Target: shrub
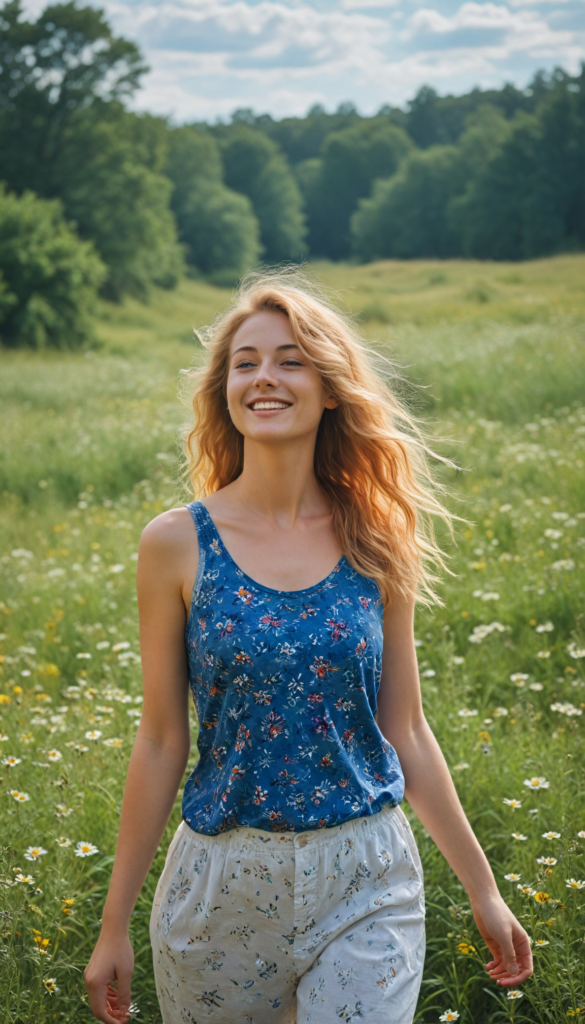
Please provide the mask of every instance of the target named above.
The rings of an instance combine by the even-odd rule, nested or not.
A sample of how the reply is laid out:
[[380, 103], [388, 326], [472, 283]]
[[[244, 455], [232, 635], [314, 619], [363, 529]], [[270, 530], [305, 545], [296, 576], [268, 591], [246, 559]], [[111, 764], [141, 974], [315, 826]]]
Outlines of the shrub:
[[29, 191], [18, 197], [0, 186], [0, 338], [6, 347], [29, 346], [33, 348], [77, 348], [91, 337], [91, 316], [97, 292], [106, 275], [106, 269], [91, 243], [80, 240], [74, 230], [64, 219], [61, 202], [42, 200]]

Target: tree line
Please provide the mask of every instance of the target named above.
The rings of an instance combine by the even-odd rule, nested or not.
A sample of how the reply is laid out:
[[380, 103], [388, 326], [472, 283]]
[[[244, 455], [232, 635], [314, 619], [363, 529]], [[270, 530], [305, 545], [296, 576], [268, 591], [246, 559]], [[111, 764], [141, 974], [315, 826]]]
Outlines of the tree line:
[[136, 44], [115, 36], [103, 12], [71, 2], [48, 6], [35, 21], [25, 17], [20, 0], [9, 0], [0, 10], [0, 336], [4, 345], [77, 345], [87, 336], [96, 292], [116, 302], [128, 294], [145, 299], [153, 286], [172, 288], [184, 274], [204, 275], [217, 283], [231, 283], [252, 264], [319, 258], [334, 260], [465, 256], [515, 260], [582, 248], [585, 242], [585, 124], [584, 73], [538, 72], [527, 89], [473, 90], [465, 95], [440, 97], [427, 85], [403, 109], [385, 104], [374, 116], [364, 117], [348, 102], [331, 114], [315, 105], [306, 116], [278, 119], [237, 109], [227, 124], [198, 122], [178, 127], [165, 118], [131, 112], [127, 105], [148, 69]]

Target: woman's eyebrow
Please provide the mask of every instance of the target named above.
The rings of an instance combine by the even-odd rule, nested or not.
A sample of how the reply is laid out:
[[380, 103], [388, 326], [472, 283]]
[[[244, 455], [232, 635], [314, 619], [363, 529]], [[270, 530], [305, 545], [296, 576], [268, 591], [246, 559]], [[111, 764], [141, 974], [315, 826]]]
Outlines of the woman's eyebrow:
[[[235, 356], [238, 352], [245, 351], [258, 351], [256, 347], [252, 345], [243, 345], [234, 350], [231, 356]], [[277, 346], [276, 351], [279, 351], [293, 348], [298, 350], [298, 346], [294, 343], [290, 343]]]

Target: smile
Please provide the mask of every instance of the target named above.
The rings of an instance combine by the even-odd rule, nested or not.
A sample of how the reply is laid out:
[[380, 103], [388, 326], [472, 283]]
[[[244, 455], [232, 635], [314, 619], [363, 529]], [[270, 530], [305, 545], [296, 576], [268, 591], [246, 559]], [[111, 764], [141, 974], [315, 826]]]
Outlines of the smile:
[[278, 400], [255, 400], [249, 404], [248, 408], [254, 411], [269, 411], [287, 409], [291, 403]]

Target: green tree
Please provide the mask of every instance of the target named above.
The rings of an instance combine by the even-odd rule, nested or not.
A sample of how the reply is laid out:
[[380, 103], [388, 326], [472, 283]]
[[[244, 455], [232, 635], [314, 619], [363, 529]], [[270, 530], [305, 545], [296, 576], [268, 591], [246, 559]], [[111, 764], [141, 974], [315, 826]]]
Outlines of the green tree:
[[462, 190], [465, 182], [465, 168], [458, 148], [449, 146], [436, 146], [424, 151], [414, 151], [404, 162], [399, 172], [389, 179], [376, 181], [370, 198], [360, 200], [359, 206], [352, 218], [352, 230], [355, 253], [364, 261], [387, 257], [400, 258], [447, 257], [458, 254], [459, 241], [450, 223], [448, 212], [450, 200]]
[[62, 205], [57, 201], [42, 200], [28, 192], [19, 197], [0, 186], [0, 331], [1, 342], [8, 347], [26, 346], [35, 347], [77, 348], [91, 337], [91, 316], [95, 304], [96, 292], [106, 275], [106, 269], [90, 243], [81, 241], [64, 219]]
[[260, 225], [260, 236], [264, 259], [269, 262], [300, 259], [305, 251], [305, 235], [306, 231], [302, 197], [296, 180], [278, 146], [265, 135], [243, 123], [236, 123], [228, 129], [220, 140], [221, 152], [224, 164], [226, 186], [249, 197]]
[[249, 198], [226, 187], [222, 180], [223, 168], [218, 146], [212, 135], [194, 127], [186, 126], [168, 131], [168, 152], [164, 169], [173, 184], [171, 204], [179, 229], [179, 236], [186, 248], [187, 261], [204, 273], [216, 276], [221, 273], [226, 280], [238, 277], [258, 261], [260, 252], [259, 225]]
[[23, 17], [20, 0], [11, 0], [0, 10], [0, 175], [14, 191], [32, 190], [44, 197], [61, 199], [67, 219], [74, 221], [81, 236], [94, 242], [109, 271], [103, 286], [106, 296], [117, 299], [127, 292], [145, 298], [152, 284], [173, 287], [182, 271], [183, 262], [170, 205], [171, 184], [161, 173], [163, 149], [160, 120], [127, 113], [122, 102], [133, 93], [146, 68], [135, 44], [115, 37], [102, 12], [68, 3], [49, 6], [34, 23]]
[[360, 199], [369, 195], [375, 179], [388, 177], [394, 173], [403, 159], [412, 148], [412, 144], [403, 130], [381, 118], [362, 122], [342, 131], [332, 133], [326, 138], [318, 164], [312, 160], [298, 166], [297, 173], [305, 198], [310, 227], [310, 249], [312, 253], [338, 259], [348, 257], [351, 247], [350, 218]]
[[471, 180], [465, 193], [453, 209], [461, 228], [464, 252], [468, 255], [496, 259], [526, 259], [561, 250], [580, 248], [585, 244], [585, 195], [583, 171], [585, 164], [585, 92], [582, 74], [576, 81], [559, 71], [554, 89], [547, 90], [535, 115], [518, 114], [500, 146]]

